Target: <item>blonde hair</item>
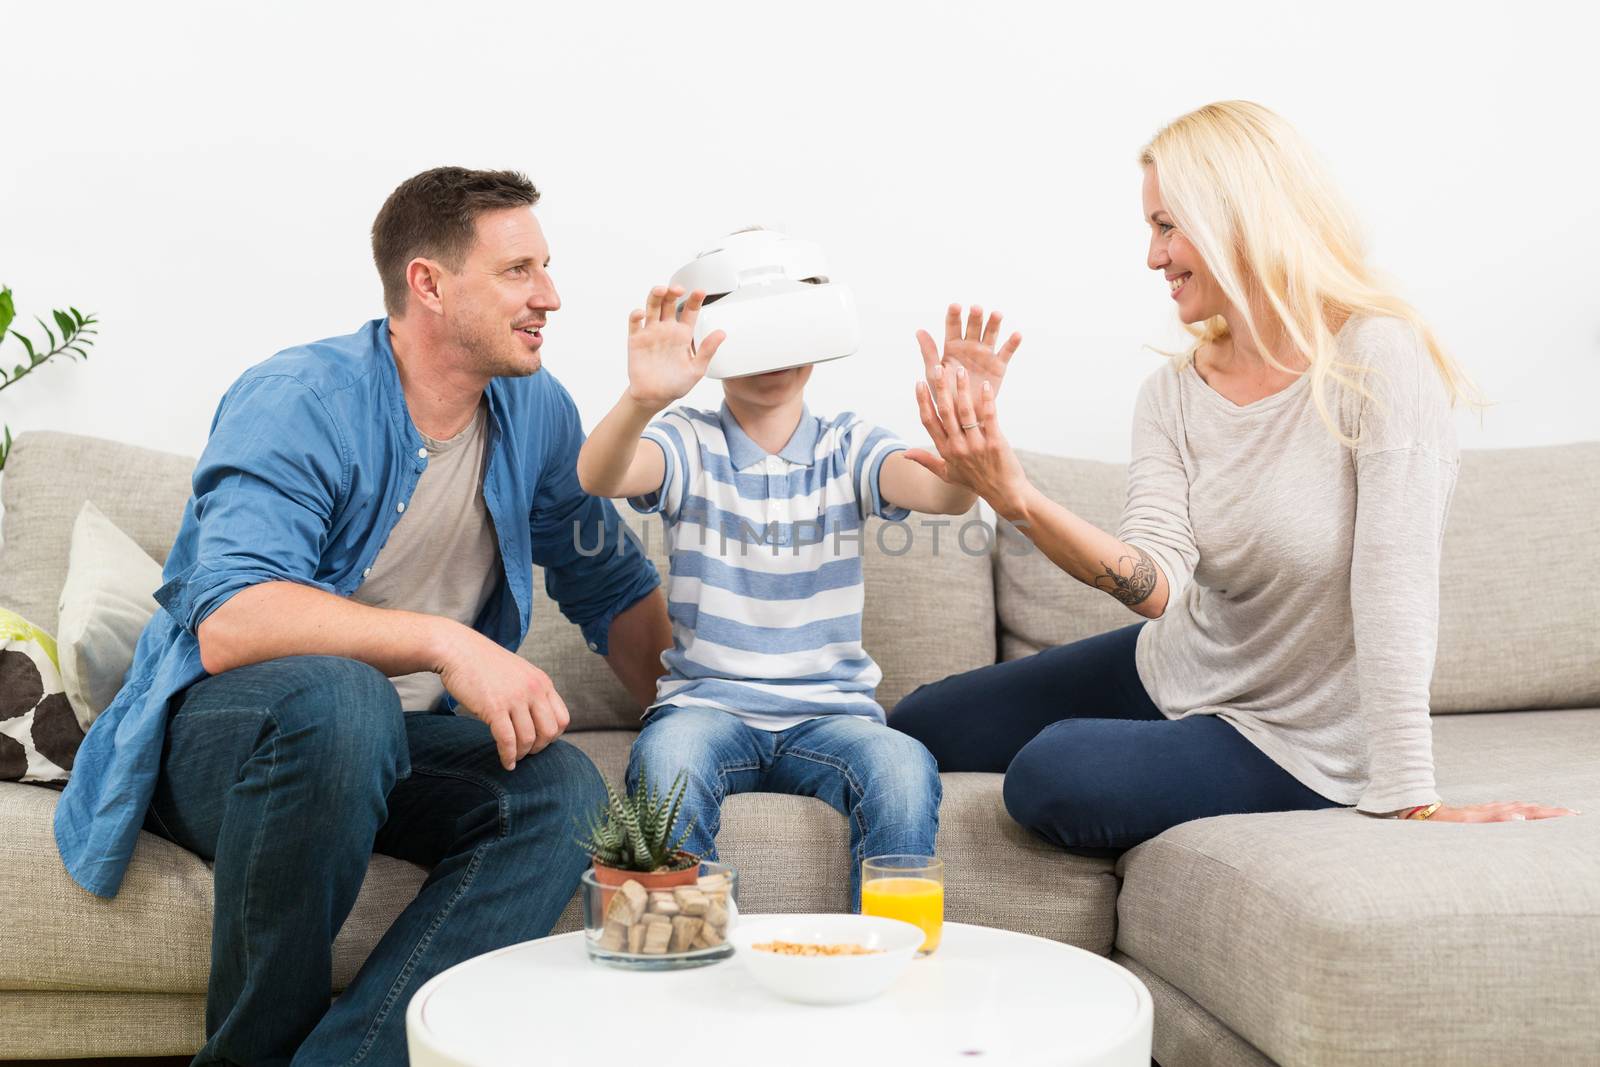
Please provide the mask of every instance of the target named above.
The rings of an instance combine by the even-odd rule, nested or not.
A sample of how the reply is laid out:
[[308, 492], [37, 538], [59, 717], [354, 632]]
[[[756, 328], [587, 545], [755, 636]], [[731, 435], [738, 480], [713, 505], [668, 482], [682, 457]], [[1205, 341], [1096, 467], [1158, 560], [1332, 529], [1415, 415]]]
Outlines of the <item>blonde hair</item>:
[[[1355, 316], [1391, 316], [1411, 325], [1433, 360], [1451, 400], [1481, 405], [1477, 390], [1422, 318], [1366, 261], [1364, 243], [1356, 219], [1308, 145], [1289, 123], [1265, 107], [1246, 101], [1225, 101], [1204, 106], [1169, 123], [1142, 150], [1139, 163], [1156, 169], [1165, 206], [1177, 227], [1194, 247], [1243, 321], [1242, 326], [1268, 365], [1289, 372], [1265, 345], [1258, 313], [1265, 312], [1268, 327], [1309, 363], [1315, 405], [1326, 426], [1347, 446], [1356, 442], [1340, 430], [1326, 398], [1330, 381], [1368, 396], [1360, 381], [1362, 368], [1340, 361], [1334, 335]], [[1186, 327], [1196, 344], [1178, 360], [1188, 362], [1201, 345], [1227, 338], [1230, 324], [1220, 316]]]

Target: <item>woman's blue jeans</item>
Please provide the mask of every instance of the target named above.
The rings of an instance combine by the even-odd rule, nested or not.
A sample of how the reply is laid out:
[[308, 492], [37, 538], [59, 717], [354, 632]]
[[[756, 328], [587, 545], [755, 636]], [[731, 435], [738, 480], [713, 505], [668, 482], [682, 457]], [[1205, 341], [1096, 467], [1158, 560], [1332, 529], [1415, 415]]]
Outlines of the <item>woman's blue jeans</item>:
[[665, 791], [682, 771], [687, 782], [682, 815], [694, 821], [685, 848], [705, 858], [714, 858], [721, 804], [729, 794], [756, 791], [803, 795], [821, 798], [848, 818], [850, 835], [850, 908], [858, 911], [862, 859], [872, 856], [894, 854], [933, 856], [942, 788], [935, 762], [923, 746], [873, 720], [851, 715], [825, 715], [778, 732], [747, 725], [731, 713], [708, 708], [667, 706], [652, 712], [632, 748], [626, 779], [631, 789], [641, 780], [641, 764], [655, 787]]
[[1051, 842], [1068, 850], [1095, 855], [1114, 855], [1183, 822], [1216, 815], [1325, 808], [1340, 805], [1308, 788], [1266, 756], [1226, 721], [1210, 714], [1168, 720], [1150, 699], [1138, 675], [1134, 652], [1141, 623], [1018, 659], [977, 669], [921, 687], [897, 704], [889, 724], [920, 740], [933, 753], [942, 771], [1005, 772], [1004, 801], [1014, 820]]
[[[405, 1064], [405, 1008], [414, 991], [439, 972], [476, 954], [547, 934], [572, 896], [587, 858], [573, 841], [575, 821], [598, 808], [604, 795], [599, 773], [579, 750], [559, 741], [506, 772], [485, 724], [462, 715], [402, 712], [395, 690], [379, 671], [362, 663], [334, 657], [293, 657], [244, 667], [202, 680], [187, 691], [169, 724], [160, 777], [147, 824], [150, 828], [214, 864], [215, 904], [205, 1043], [194, 1064]], [[332, 942], [353, 905], [374, 850], [432, 868], [420, 891], [392, 925], [332, 1008]]]

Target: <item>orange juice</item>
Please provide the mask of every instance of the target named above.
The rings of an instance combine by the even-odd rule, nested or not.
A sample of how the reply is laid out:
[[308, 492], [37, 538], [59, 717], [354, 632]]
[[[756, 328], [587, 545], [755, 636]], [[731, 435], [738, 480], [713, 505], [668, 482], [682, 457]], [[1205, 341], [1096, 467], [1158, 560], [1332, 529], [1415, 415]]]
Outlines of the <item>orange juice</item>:
[[943, 913], [943, 884], [937, 880], [918, 877], [886, 877], [867, 880], [862, 885], [861, 910], [863, 914], [902, 920], [915, 924], [924, 931], [925, 938], [920, 950], [923, 955], [933, 952], [940, 943]]

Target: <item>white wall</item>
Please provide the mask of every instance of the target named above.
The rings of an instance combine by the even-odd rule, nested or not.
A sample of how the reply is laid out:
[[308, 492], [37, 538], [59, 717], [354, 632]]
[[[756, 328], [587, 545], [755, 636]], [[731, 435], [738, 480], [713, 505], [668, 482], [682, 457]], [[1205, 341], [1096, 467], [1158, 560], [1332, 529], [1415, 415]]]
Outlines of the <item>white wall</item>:
[[[91, 364], [48, 369], [0, 397], [0, 417], [16, 430], [58, 428], [197, 454], [219, 394], [243, 368], [292, 343], [349, 331], [381, 311], [366, 233], [380, 202], [403, 177], [439, 163], [522, 168], [536, 181], [564, 306], [547, 330], [545, 364], [569, 386], [591, 426], [623, 387], [625, 315], [647, 290], [714, 234], [757, 221], [819, 240], [864, 303], [866, 348], [857, 358], [817, 369], [813, 410], [855, 409], [916, 438], [914, 329], [936, 329], [951, 299], [999, 307], [1027, 337], [1002, 400], [1002, 422], [1022, 447], [1125, 459], [1133, 393], [1157, 358], [1141, 347], [1178, 340], [1164, 283], [1145, 268], [1136, 149], [1165, 121], [1210, 99], [1252, 97], [1294, 120], [1328, 159], [1368, 224], [1376, 261], [1391, 271], [1498, 405], [1460, 427], [1464, 447], [1527, 445], [1600, 436], [1600, 337], [1594, 177], [1600, 169], [1592, 47], [1598, 20], [1579, 5], [1185, 3], [1120, 5], [639, 4], [85, 4], [5, 3], [0, 178], [0, 279], [14, 288], [24, 314], [70, 303], [101, 315], [102, 333]], [[718, 387], [707, 382], [692, 399], [714, 405]]]

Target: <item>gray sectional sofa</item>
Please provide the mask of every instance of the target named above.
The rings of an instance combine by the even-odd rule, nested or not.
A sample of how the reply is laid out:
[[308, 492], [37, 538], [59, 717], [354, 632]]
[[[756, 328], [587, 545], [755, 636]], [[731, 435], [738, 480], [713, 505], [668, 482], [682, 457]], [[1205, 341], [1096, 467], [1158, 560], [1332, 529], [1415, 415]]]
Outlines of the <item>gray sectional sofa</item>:
[[[948, 865], [947, 917], [1038, 934], [1109, 955], [1141, 977], [1156, 999], [1155, 1056], [1161, 1064], [1571, 1064], [1600, 1062], [1600, 570], [1600, 442], [1465, 455], [1445, 544], [1439, 658], [1433, 686], [1437, 780], [1450, 802], [1533, 798], [1595, 813], [1545, 822], [1468, 825], [1383, 822], [1345, 810], [1207, 819], [1177, 827], [1115, 861], [1066, 855], [1028, 836], [1004, 812], [998, 775], [946, 774], [939, 844]], [[0, 885], [8, 915], [0, 945], [0, 1059], [186, 1054], [201, 1044], [211, 908], [211, 875], [200, 859], [145, 833], [120, 896], [102, 901], [78, 889], [63, 872], [50, 835], [55, 792], [36, 786], [0, 782]], [[866, 644], [885, 670], [880, 696], [887, 708], [920, 682], [1124, 625], [1134, 618], [1103, 595], [1081, 587], [1004, 533], [997, 539], [953, 525], [869, 533]], [[74, 515], [89, 498], [159, 561], [174, 537], [193, 460], [94, 439], [40, 432], [20, 437], [4, 475], [0, 603], [53, 632]], [[845, 821], [815, 799], [761, 794], [731, 798], [718, 847], [739, 870], [745, 911], [836, 910], [845, 906]], [[525, 655], [549, 671], [574, 714], [570, 737], [614, 780], [620, 777], [637, 717], [619, 686], [549, 603], [540, 603]], [[425, 877], [421, 868], [375, 855], [361, 895], [336, 944], [336, 981], [342, 985]], [[1121, 466], [1032, 454], [1024, 459], [1039, 486], [1096, 524], [1115, 528], [1125, 479]], [[1040, 1042], [1071, 1040], [1040, 1019]], [[660, 564], [661, 531], [643, 527]], [[578, 925], [571, 906], [561, 928]]]

